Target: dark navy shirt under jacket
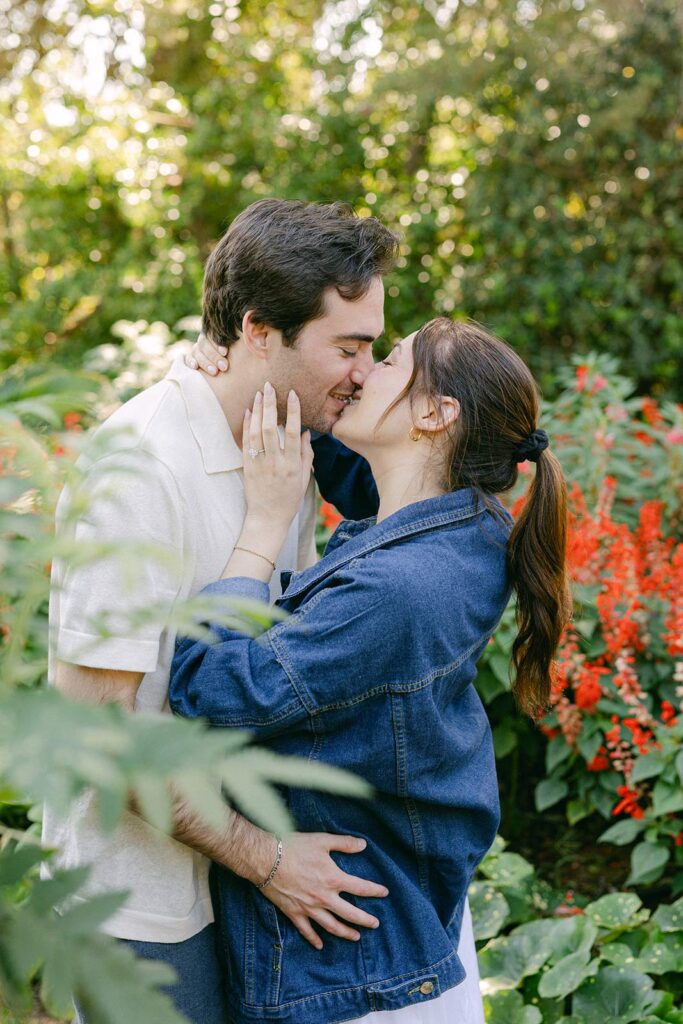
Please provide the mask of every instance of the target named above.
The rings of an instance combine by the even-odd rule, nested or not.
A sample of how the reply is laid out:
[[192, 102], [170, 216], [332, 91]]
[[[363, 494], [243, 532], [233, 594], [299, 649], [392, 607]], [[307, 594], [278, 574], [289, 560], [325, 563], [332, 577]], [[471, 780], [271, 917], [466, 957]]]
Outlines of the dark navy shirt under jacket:
[[[464, 971], [456, 953], [468, 884], [493, 840], [500, 817], [490, 724], [474, 686], [476, 664], [506, 606], [510, 593], [506, 570], [506, 544], [512, 520], [496, 500], [493, 514], [469, 488], [406, 506], [377, 524], [375, 519], [340, 523], [319, 564], [293, 575], [278, 606], [291, 615], [256, 639], [215, 625], [215, 645], [184, 638], [177, 643], [170, 684], [170, 706], [179, 716], [204, 718], [214, 725], [252, 730], [258, 742], [278, 752], [334, 764], [366, 778], [377, 791], [370, 801], [298, 789], [284, 790], [298, 829], [361, 836], [368, 841], [364, 853], [334, 857], [345, 871], [385, 884], [391, 894], [384, 900], [352, 899], [381, 920], [379, 929], [362, 929], [359, 943], [325, 934], [323, 951], [315, 950], [254, 886], [218, 866], [211, 871], [231, 1015], [236, 1024], [277, 1020], [289, 1024], [330, 1024], [435, 998], [464, 979]], [[269, 601], [267, 585], [246, 577], [212, 583], [204, 592]]]

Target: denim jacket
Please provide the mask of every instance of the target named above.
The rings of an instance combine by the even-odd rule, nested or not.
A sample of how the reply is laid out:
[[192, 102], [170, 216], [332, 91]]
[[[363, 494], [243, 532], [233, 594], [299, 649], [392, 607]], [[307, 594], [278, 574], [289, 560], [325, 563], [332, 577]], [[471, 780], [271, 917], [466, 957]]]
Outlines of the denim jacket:
[[[492, 842], [500, 819], [490, 724], [474, 686], [476, 663], [507, 605], [506, 545], [511, 519], [497, 502], [494, 515], [469, 488], [408, 505], [379, 523], [372, 519], [341, 522], [319, 564], [293, 575], [278, 605], [291, 616], [255, 639], [216, 625], [213, 646], [187, 638], [178, 640], [170, 684], [170, 703], [177, 715], [204, 718], [214, 725], [252, 730], [258, 742], [278, 752], [337, 765], [366, 778], [377, 791], [370, 801], [295, 788], [283, 789], [299, 830], [356, 835], [368, 841], [362, 854], [334, 856], [344, 871], [386, 884], [390, 894], [384, 901], [347, 897], [381, 920], [377, 930], [362, 929], [358, 943], [325, 934], [323, 951], [316, 951], [254, 886], [220, 867], [213, 868], [213, 886], [231, 1015], [235, 1022], [280, 1021], [290, 1024], [327, 1024], [430, 1000], [463, 980], [465, 971], [456, 953], [468, 883]], [[235, 578], [214, 583], [205, 591], [268, 600], [268, 586], [253, 579]]]

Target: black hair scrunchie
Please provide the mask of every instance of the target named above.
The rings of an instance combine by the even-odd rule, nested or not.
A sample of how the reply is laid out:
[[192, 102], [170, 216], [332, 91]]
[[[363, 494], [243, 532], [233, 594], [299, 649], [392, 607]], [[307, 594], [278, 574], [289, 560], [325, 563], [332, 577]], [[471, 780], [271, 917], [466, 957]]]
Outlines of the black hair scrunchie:
[[516, 451], [515, 458], [517, 462], [527, 461], [537, 462], [541, 453], [549, 446], [549, 441], [547, 433], [541, 429], [536, 429], [523, 441], [521, 442]]

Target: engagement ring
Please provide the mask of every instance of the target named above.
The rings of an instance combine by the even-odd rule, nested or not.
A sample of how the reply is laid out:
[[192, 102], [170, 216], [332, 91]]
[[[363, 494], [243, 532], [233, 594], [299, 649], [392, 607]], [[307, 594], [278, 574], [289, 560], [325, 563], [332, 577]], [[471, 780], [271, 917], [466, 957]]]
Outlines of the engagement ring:
[[267, 451], [265, 449], [261, 449], [249, 448], [248, 453], [251, 459], [254, 460], [259, 454], [263, 454]]

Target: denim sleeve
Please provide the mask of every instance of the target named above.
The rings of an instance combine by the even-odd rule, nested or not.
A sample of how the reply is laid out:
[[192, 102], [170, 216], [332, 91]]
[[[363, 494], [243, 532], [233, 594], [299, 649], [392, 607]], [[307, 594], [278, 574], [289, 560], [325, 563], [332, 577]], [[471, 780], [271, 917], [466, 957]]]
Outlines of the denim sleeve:
[[[263, 737], [276, 734], [307, 717], [307, 711], [291, 682], [274, 655], [271, 647], [260, 638], [255, 640], [237, 631], [213, 624], [211, 628], [217, 640], [212, 644], [186, 637], [178, 639], [172, 665], [169, 686], [169, 701], [172, 712], [183, 717], [205, 719], [215, 726], [246, 728]], [[269, 588], [265, 583], [249, 578], [238, 577], [219, 581], [205, 588], [202, 592], [269, 602]]]
[[[290, 618], [274, 626], [256, 640], [220, 626], [210, 627], [219, 640], [213, 645], [188, 638], [179, 639], [173, 661], [169, 689], [169, 701], [173, 712], [184, 717], [203, 717], [216, 726], [239, 727], [256, 731], [260, 737], [274, 736], [327, 709], [364, 698], [372, 690], [385, 687], [394, 677], [403, 675], [399, 638], [407, 626], [405, 601], [394, 600], [391, 593], [374, 574], [338, 573], [333, 585], [327, 586]], [[231, 579], [214, 584], [206, 590], [236, 597], [257, 595], [252, 585], [247, 590], [243, 579]]]
[[406, 648], [406, 638], [411, 628], [409, 602], [402, 600], [401, 587], [366, 567], [357, 569], [350, 565], [340, 571], [293, 616], [271, 628], [266, 635], [267, 640], [305, 705], [315, 713], [363, 700], [369, 695], [395, 683], [400, 689], [406, 679], [414, 679], [415, 665]]
[[364, 458], [347, 448], [332, 436], [320, 434], [312, 440], [314, 455], [313, 469], [318, 487], [324, 499], [334, 505], [345, 518], [355, 520], [363, 519], [376, 514], [379, 506], [378, 492], [369, 464]]

